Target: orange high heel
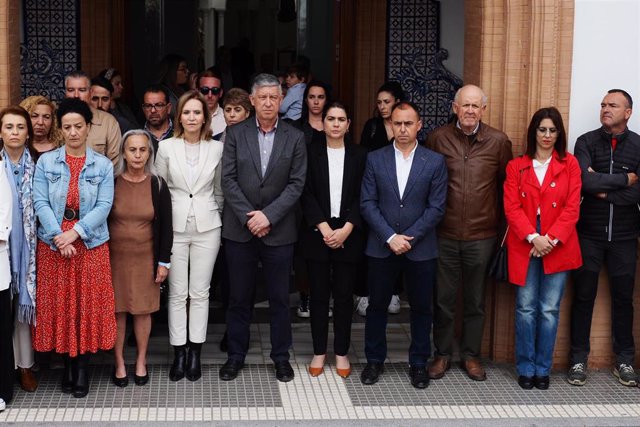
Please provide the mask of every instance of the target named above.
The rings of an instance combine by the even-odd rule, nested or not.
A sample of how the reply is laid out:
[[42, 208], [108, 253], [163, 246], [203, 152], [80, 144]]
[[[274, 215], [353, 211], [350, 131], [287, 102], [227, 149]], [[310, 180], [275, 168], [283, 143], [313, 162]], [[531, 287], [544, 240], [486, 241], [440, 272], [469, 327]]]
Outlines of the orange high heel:
[[336, 371], [339, 376], [343, 378], [347, 378], [350, 376], [351, 372], [351, 367], [347, 368], [336, 368]]
[[317, 377], [323, 373], [324, 369], [324, 367], [313, 367], [309, 366], [308, 370], [309, 374], [313, 377]]

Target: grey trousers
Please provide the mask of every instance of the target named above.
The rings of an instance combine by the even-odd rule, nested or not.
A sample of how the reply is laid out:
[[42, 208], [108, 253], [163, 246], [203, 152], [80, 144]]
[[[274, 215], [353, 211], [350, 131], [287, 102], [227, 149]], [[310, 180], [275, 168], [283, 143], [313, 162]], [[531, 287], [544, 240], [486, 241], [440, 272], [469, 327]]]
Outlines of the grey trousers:
[[436, 356], [445, 357], [451, 357], [453, 350], [455, 323], [455, 312], [458, 289], [461, 283], [463, 288], [464, 306], [462, 335], [459, 348], [461, 360], [479, 358], [485, 318], [484, 303], [485, 284], [487, 279], [488, 265], [496, 248], [496, 237], [472, 241], [463, 241], [440, 238], [437, 278], [435, 290], [435, 301], [433, 335]]

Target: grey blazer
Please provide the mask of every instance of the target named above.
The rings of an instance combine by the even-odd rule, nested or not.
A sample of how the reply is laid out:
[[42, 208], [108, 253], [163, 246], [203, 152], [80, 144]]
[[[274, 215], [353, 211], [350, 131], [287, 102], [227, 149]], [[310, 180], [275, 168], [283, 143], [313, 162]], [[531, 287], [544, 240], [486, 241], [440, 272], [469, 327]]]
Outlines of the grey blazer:
[[258, 130], [255, 117], [251, 117], [243, 122], [227, 128], [222, 161], [222, 186], [225, 197], [222, 236], [227, 239], [238, 242], [248, 242], [253, 236], [246, 226], [248, 220], [247, 213], [254, 210], [261, 210], [271, 222], [271, 230], [262, 240], [266, 245], [276, 246], [294, 243], [297, 239], [297, 229], [294, 209], [302, 193], [305, 182], [307, 163], [307, 156], [303, 133], [282, 120], [278, 121], [273, 147], [264, 178], [262, 177], [258, 138]]

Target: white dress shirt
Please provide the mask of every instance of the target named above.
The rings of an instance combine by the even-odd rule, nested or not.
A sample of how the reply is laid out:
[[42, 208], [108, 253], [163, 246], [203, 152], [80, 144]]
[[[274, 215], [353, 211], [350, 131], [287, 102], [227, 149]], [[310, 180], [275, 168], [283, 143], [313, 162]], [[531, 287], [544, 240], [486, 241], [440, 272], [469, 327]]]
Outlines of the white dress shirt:
[[219, 105], [211, 117], [211, 123], [210, 127], [212, 131], [213, 137], [223, 132], [226, 128], [226, 122], [224, 118], [223, 110]]
[[[393, 144], [395, 155], [395, 161], [397, 181], [400, 197], [402, 199], [408, 180], [417, 145], [417, 141], [416, 141], [413, 148], [408, 156], [405, 158], [403, 153], [398, 149], [395, 142]], [[390, 243], [392, 239], [396, 236], [396, 232], [388, 238], [386, 242]]]

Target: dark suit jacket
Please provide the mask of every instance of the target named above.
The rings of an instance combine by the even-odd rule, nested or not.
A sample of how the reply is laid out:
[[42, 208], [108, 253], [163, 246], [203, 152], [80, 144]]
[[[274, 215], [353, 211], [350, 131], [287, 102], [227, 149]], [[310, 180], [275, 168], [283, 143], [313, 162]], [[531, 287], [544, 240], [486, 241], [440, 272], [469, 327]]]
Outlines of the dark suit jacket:
[[262, 176], [256, 119], [252, 118], [227, 129], [222, 162], [222, 186], [225, 198], [222, 237], [237, 242], [248, 242], [253, 236], [246, 226], [248, 220], [247, 213], [254, 210], [261, 210], [271, 222], [271, 230], [262, 240], [266, 245], [275, 246], [295, 243], [297, 236], [294, 208], [302, 193], [305, 181], [307, 163], [306, 150], [303, 133], [281, 120], [278, 121], [272, 151], [264, 178]]
[[395, 148], [390, 145], [369, 153], [361, 190], [361, 214], [370, 227], [365, 254], [375, 258], [384, 258], [394, 254], [385, 241], [395, 233], [415, 237], [410, 243], [412, 248], [406, 254], [407, 258], [414, 261], [432, 260], [438, 256], [436, 234], [436, 227], [444, 215], [447, 189], [447, 170], [445, 160], [443, 156], [419, 145], [417, 146], [404, 194], [400, 197], [395, 164]]
[[[305, 258], [325, 261], [329, 259], [350, 262], [355, 262], [362, 258], [364, 249], [365, 235], [362, 228], [363, 224], [360, 212], [360, 191], [367, 153], [363, 147], [350, 143], [345, 143], [345, 153], [341, 200], [339, 218], [331, 219], [328, 158], [326, 144], [312, 143], [307, 146], [308, 152], [308, 161], [307, 178], [304, 191], [301, 200], [305, 223], [301, 232], [300, 241], [300, 247]], [[354, 225], [354, 229], [345, 242], [343, 249], [331, 249], [324, 243], [322, 235], [315, 225], [326, 221], [334, 229], [342, 227], [347, 221]]]

